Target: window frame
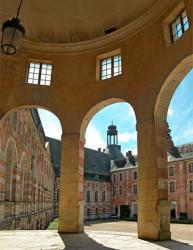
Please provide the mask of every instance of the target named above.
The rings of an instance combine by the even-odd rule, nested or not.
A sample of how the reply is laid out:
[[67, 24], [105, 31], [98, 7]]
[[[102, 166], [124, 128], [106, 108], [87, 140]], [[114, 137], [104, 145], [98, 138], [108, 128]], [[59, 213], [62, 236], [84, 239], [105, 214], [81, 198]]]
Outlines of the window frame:
[[101, 63], [100, 63], [102, 59], [107, 59], [105, 58], [112, 57], [117, 55], [121, 55], [121, 74], [115, 76], [119, 76], [123, 74], [123, 70], [122, 57], [121, 48], [117, 48], [119, 49], [116, 49], [112, 51], [107, 52], [103, 54], [100, 54], [96, 56], [96, 82], [100, 81], [104, 82], [102, 81], [110, 79], [113, 77], [109, 78], [106, 79], [102, 80], [101, 79]]
[[[107, 80], [114, 77], [118, 76], [122, 74], [122, 56], [121, 54], [117, 54], [117, 55], [110, 56], [105, 58], [102, 58], [100, 61], [100, 80], [102, 81]], [[103, 66], [104, 66], [103, 63], [104, 60], [106, 60], [106, 68], [108, 64], [111, 65], [109, 69], [107, 67], [104, 71]], [[117, 64], [118, 62], [118, 66], [115, 67], [115, 57], [118, 57]], [[106, 72], [105, 77], [104, 79], [103, 76], [102, 72]], [[115, 68], [118, 68], [118, 72], [116, 74], [115, 72]], [[106, 73], [110, 70], [110, 75]], [[110, 60], [110, 63], [108, 63], [108, 60]], [[120, 66], [120, 71], [119, 69]]]
[[99, 196], [98, 191], [95, 191], [95, 203], [98, 203], [99, 201]]
[[137, 183], [133, 183], [135, 184], [132, 184], [132, 193], [133, 195], [137, 195]]
[[189, 192], [192, 193], [193, 193], [193, 180], [189, 180]]
[[112, 196], [115, 197], [116, 197], [116, 186], [113, 186], [112, 189]]
[[102, 202], [105, 202], [106, 200], [106, 192], [104, 190], [102, 193]]
[[121, 184], [119, 187], [119, 196], [122, 196], [123, 194], [123, 186]]
[[[185, 10], [186, 14], [187, 20], [188, 25], [189, 27], [190, 26], [189, 24], [188, 17], [187, 13], [186, 8], [183, 8], [173, 20], [169, 25], [170, 32], [170, 36], [172, 44], [176, 42], [178, 39], [182, 37], [185, 32], [190, 28], [188, 27], [188, 28], [186, 31], [184, 28], [184, 24], [182, 15]], [[178, 18], [180, 19], [180, 20], [182, 35], [176, 38], [176, 40], [174, 40], [173, 30], [172, 26], [175, 22], [175, 25]], [[176, 28], [177, 30], [177, 25]]]
[[[31, 86], [41, 86], [45, 87], [43, 86], [50, 87], [52, 85], [53, 71], [53, 63], [52, 61], [42, 60], [33, 59], [29, 59], [28, 64], [27, 72], [26, 77], [26, 83]], [[33, 64], [38, 64], [40, 65], [38, 75], [38, 83], [31, 83], [27, 80], [29, 80], [30, 68], [31, 68], [30, 65]], [[51, 69], [49, 84], [41, 84], [41, 79], [42, 75], [45, 75], [46, 76], [50, 74], [42, 74], [42, 65], [45, 65], [43, 64], [47, 65], [51, 65], [51, 67], [50, 71]], [[45, 82], [48, 80], [44, 79]], [[33, 80], [34, 80], [34, 78], [30, 78]], [[47, 67], [46, 70], [47, 72]], [[34, 74], [33, 72], [32, 74]]]
[[89, 203], [91, 202], [91, 191], [89, 190], [87, 190], [86, 195], [86, 202]]
[[[188, 163], [188, 172], [189, 174], [193, 174], [193, 162], [189, 162], [191, 163]], [[191, 171], [190, 172], [190, 170], [191, 170]]]
[[[169, 181], [169, 193], [176, 193], [176, 181], [175, 181], [171, 180], [173, 181]], [[173, 190], [172, 192], [171, 183], [174, 183]]]
[[137, 170], [134, 170], [132, 174], [133, 179], [132, 177], [133, 182], [134, 181], [137, 181]]
[[[171, 165], [173, 166], [169, 166], [168, 169], [168, 177], [174, 177], [175, 175], [175, 166]], [[170, 170], [173, 169], [173, 175], [170, 175]]]

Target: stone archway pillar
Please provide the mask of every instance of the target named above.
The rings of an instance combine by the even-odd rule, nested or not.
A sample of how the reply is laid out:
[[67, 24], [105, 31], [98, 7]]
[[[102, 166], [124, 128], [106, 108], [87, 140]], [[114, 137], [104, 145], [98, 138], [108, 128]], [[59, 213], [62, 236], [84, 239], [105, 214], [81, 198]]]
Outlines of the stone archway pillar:
[[170, 227], [170, 203], [168, 200], [167, 170], [167, 137], [166, 133], [167, 129], [167, 125], [166, 122], [160, 119], [152, 119], [137, 123], [138, 139], [138, 232], [139, 238], [145, 239], [156, 240], [167, 240], [171, 238]]
[[74, 134], [62, 134], [62, 155], [61, 160], [60, 183], [60, 188], [59, 211], [59, 232], [65, 233], [66, 232], [81, 232], [84, 230], [83, 217], [84, 202], [83, 199], [83, 182], [84, 148], [84, 142], [80, 141], [80, 133]]

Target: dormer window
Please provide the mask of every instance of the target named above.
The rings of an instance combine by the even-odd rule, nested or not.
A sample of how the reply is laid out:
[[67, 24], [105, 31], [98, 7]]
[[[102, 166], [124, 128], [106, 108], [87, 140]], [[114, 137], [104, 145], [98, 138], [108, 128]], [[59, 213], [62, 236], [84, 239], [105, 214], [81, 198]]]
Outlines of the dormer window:
[[174, 42], [181, 37], [186, 30], [188, 30], [189, 26], [189, 24], [187, 14], [185, 9], [184, 9], [171, 24], [170, 27], [171, 32], [171, 36], [172, 42]]
[[27, 82], [30, 84], [41, 85], [45, 85], [49, 86], [51, 83], [52, 68], [52, 64], [43, 63], [37, 62], [30, 62], [29, 65], [28, 75]]

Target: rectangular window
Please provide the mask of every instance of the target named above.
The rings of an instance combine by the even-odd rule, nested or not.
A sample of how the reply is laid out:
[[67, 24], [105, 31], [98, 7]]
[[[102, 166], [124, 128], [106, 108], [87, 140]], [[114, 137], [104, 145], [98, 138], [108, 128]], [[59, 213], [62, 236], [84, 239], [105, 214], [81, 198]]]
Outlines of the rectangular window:
[[170, 181], [169, 184], [169, 192], [171, 193], [175, 193], [176, 191], [176, 185], [175, 181]]
[[137, 203], [136, 202], [132, 202], [132, 209], [131, 213], [132, 211], [132, 216], [136, 215], [137, 213]]
[[192, 194], [193, 192], [193, 180], [189, 181], [189, 190]]
[[123, 189], [122, 191], [122, 186], [119, 186], [119, 195], [122, 195], [123, 191], [122, 193]]
[[123, 179], [123, 176], [121, 172], [120, 177], [120, 181], [124, 180]]
[[41, 85], [45, 85], [49, 86], [51, 83], [52, 65], [53, 64], [40, 63], [30, 62], [28, 72], [28, 83], [30, 84]]
[[193, 163], [189, 163], [189, 167], [188, 170], [189, 168], [189, 173], [193, 173]]
[[112, 194], [114, 198], [116, 194], [116, 188], [117, 187], [113, 186]]
[[189, 24], [187, 14], [185, 8], [176, 19], [172, 22], [170, 26], [172, 42], [174, 42], [182, 36], [185, 31], [189, 28]]
[[133, 194], [137, 194], [137, 184], [133, 184], [132, 187], [132, 192]]
[[168, 170], [168, 175], [170, 176], [174, 176], [175, 174], [175, 173], [174, 169], [175, 171], [174, 166], [170, 166]]
[[101, 58], [100, 65], [100, 76], [101, 80], [104, 80], [110, 78], [114, 76], [120, 75], [122, 73], [121, 60], [121, 55], [117, 55], [110, 57], [102, 59]]
[[137, 180], [137, 171], [134, 171], [133, 174], [133, 180]]

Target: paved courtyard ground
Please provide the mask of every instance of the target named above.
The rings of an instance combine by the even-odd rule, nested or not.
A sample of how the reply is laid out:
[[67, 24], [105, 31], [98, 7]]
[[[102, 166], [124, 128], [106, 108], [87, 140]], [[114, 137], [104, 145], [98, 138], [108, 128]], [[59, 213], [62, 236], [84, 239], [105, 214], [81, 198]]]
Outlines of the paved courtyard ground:
[[59, 235], [56, 230], [18, 231], [0, 231], [0, 250], [61, 250], [65, 249], [74, 250], [123, 250], [131, 249], [140, 250], [162, 250], [166, 249], [175, 250], [193, 250], [193, 225], [171, 224], [172, 237], [172, 241], [156, 242], [145, 241], [137, 238], [137, 223], [133, 222], [119, 221], [113, 221], [109, 222], [90, 222], [85, 224], [85, 232], [81, 234], [65, 234]]

